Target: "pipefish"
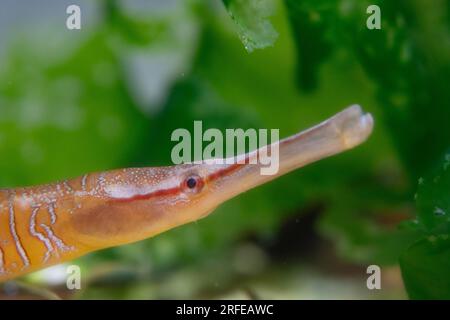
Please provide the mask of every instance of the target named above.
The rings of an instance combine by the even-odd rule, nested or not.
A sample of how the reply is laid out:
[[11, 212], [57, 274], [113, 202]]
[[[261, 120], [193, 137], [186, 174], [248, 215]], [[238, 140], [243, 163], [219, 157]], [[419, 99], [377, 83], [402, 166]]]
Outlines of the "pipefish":
[[[355, 104], [316, 126], [274, 143], [279, 149], [279, 168], [276, 174], [263, 176], [260, 172], [261, 164], [251, 162], [227, 164], [226, 161], [206, 163], [183, 164], [165, 167], [131, 168], [87, 174], [77, 178], [39, 186], [4, 189], [0, 190], [0, 282], [56, 264], [64, 262], [101, 249], [125, 244], [151, 237], [180, 225], [195, 221], [206, 216], [222, 203], [246, 191], [308, 164], [352, 148], [364, 142], [372, 132], [373, 122], [372, 116], [365, 113]], [[248, 160], [256, 159], [262, 148], [240, 156]]]

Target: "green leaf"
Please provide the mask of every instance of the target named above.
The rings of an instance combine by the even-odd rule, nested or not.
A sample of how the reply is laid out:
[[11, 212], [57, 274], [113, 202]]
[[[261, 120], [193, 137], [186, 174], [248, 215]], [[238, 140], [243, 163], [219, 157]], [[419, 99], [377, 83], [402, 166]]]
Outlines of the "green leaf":
[[269, 17], [273, 14], [275, 7], [275, 2], [272, 0], [223, 0], [229, 14], [235, 23], [237, 28], [237, 32], [245, 48], [249, 53], [256, 49], [261, 49], [273, 45], [278, 36], [278, 34], [269, 20]]
[[411, 299], [450, 299], [450, 240], [446, 234], [439, 236], [430, 236], [419, 241], [410, 247], [402, 256], [400, 260], [400, 265], [405, 286]]
[[400, 262], [403, 277], [407, 291], [411, 298], [416, 299], [450, 299], [450, 238], [450, 152], [445, 157], [442, 164], [436, 172], [428, 177], [419, 179], [419, 185], [418, 192], [416, 197], [418, 212], [416, 227], [419, 230], [425, 235], [421, 240], [411, 246], [401, 257]]

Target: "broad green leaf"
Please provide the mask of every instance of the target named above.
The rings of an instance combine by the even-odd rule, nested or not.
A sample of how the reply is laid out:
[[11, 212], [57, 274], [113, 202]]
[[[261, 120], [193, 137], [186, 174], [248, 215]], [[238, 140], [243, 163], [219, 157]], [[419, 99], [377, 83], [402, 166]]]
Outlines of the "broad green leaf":
[[251, 52], [256, 49], [260, 49], [272, 46], [277, 38], [278, 34], [270, 22], [269, 17], [273, 14], [276, 4], [274, 0], [223, 0], [224, 3], [231, 18], [232, 18], [236, 25], [238, 35], [247, 51]]
[[418, 190], [416, 197], [418, 214], [416, 222], [416, 229], [422, 232], [423, 238], [419, 241], [411, 246], [402, 256], [400, 261], [404, 282], [410, 297], [416, 299], [450, 299], [450, 243], [450, 153], [448, 153], [441, 165], [434, 173], [424, 178], [420, 178]]

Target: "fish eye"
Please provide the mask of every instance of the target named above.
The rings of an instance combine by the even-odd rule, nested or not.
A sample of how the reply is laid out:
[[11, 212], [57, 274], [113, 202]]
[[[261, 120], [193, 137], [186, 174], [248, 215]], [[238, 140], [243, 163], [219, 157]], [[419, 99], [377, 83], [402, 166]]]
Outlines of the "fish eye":
[[196, 193], [200, 192], [204, 185], [203, 180], [200, 176], [196, 175], [189, 175], [183, 182], [183, 189], [187, 192], [192, 193]]
[[195, 178], [191, 177], [189, 177], [186, 182], [187, 187], [191, 189], [195, 188], [197, 184], [197, 180]]

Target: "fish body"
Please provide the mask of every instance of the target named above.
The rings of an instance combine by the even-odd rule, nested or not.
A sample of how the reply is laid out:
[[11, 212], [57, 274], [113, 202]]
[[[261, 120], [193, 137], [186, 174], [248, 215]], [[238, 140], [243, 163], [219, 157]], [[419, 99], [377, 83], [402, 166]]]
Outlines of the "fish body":
[[272, 144], [269, 148], [279, 150], [279, 169], [274, 175], [261, 175], [262, 164], [257, 161], [265, 147], [240, 155], [233, 161], [217, 159], [204, 163], [184, 164], [166, 167], [130, 168], [87, 174], [77, 178], [39, 186], [0, 190], [0, 281], [8, 280], [27, 273], [77, 258], [93, 251], [142, 240], [206, 216], [222, 203], [246, 191], [305, 165], [354, 147], [365, 141], [372, 131], [373, 120], [370, 114], [364, 114], [359, 106], [352, 106], [314, 127]]

